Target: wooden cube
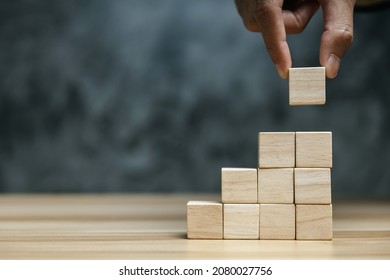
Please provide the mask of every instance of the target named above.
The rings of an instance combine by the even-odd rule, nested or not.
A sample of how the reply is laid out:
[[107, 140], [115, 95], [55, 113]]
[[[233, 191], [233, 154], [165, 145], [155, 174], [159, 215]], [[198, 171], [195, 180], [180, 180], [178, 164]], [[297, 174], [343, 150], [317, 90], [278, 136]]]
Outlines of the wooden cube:
[[215, 202], [209, 201], [189, 201], [187, 204], [187, 237], [190, 239], [223, 239], [223, 208], [222, 203]]
[[260, 239], [295, 239], [295, 204], [260, 204]]
[[305, 68], [289, 68], [289, 105], [320, 105], [325, 104], [326, 100], [325, 77], [326, 79], [325, 71], [325, 67], [309, 67]]
[[332, 132], [296, 132], [296, 167], [302, 167], [313, 168], [317, 167], [330, 168], [332, 167]]
[[287, 204], [294, 203], [294, 168], [273, 168], [271, 169], [258, 169], [258, 203], [285, 203]]
[[224, 239], [259, 239], [259, 204], [224, 204]]
[[259, 168], [268, 168], [291, 167], [295, 167], [295, 132], [259, 132]]
[[331, 173], [329, 168], [295, 168], [295, 204], [331, 204]]
[[222, 168], [221, 175], [222, 203], [257, 203], [257, 169], [253, 168]]
[[296, 240], [328, 240], [332, 239], [332, 205], [296, 205]]

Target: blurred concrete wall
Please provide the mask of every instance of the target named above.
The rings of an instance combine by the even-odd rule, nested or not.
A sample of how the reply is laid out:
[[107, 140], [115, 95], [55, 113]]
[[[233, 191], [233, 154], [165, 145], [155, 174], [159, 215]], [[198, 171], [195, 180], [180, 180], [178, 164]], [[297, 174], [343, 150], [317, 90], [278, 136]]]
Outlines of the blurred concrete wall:
[[[288, 83], [279, 79], [267, 54], [259, 34], [246, 32], [235, 10], [234, 1], [220, 0], [163, 0], [112, 0], [61, 1], [57, 0], [0, 1], [0, 192], [109, 192], [126, 191], [149, 192], [217, 192], [220, 188], [220, 170], [221, 166], [242, 167], [257, 167], [257, 132], [262, 131], [330, 130], [334, 132], [333, 192], [335, 196], [390, 196], [390, 57], [390, 11], [355, 15], [355, 43], [343, 61], [338, 78], [327, 82], [327, 106], [288, 107]], [[317, 14], [303, 34], [289, 37], [294, 66], [319, 66], [318, 53], [322, 24], [321, 14]]]

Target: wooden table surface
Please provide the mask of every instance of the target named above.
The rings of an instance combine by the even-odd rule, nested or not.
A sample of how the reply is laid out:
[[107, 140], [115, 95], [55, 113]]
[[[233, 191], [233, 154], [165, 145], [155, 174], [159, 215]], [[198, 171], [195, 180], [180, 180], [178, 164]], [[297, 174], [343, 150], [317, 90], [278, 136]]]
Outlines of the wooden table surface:
[[0, 259], [390, 259], [390, 201], [337, 201], [333, 202], [334, 216], [334, 239], [330, 241], [276, 241], [254, 240], [186, 240], [186, 201], [191, 200], [199, 200], [218, 199], [218, 197], [194, 195], [138, 195], [125, 194], [121, 195], [0, 195]]

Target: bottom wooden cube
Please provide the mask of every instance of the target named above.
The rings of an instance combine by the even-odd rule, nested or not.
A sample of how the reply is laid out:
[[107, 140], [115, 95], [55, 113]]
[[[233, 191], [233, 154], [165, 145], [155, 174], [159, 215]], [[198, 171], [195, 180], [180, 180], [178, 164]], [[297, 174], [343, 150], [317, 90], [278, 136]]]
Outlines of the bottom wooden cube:
[[328, 240], [332, 239], [332, 205], [296, 205], [296, 240]]
[[260, 204], [260, 239], [279, 239], [288, 240], [295, 239], [295, 204]]
[[223, 223], [222, 214], [223, 208], [221, 203], [209, 201], [189, 201], [187, 204], [187, 237], [190, 239], [223, 239]]
[[224, 204], [224, 239], [259, 239], [259, 204]]

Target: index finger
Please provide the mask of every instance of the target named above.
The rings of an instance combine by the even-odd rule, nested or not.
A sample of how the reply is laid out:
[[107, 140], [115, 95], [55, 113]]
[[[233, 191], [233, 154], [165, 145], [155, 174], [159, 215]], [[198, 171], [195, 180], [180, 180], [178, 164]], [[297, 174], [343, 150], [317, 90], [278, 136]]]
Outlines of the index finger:
[[285, 79], [288, 75], [288, 69], [291, 68], [291, 57], [288, 45], [286, 39], [286, 34], [282, 10], [283, 0], [266, 0], [264, 1], [257, 1], [255, 17], [256, 22], [259, 27], [268, 52], [281, 78]]

